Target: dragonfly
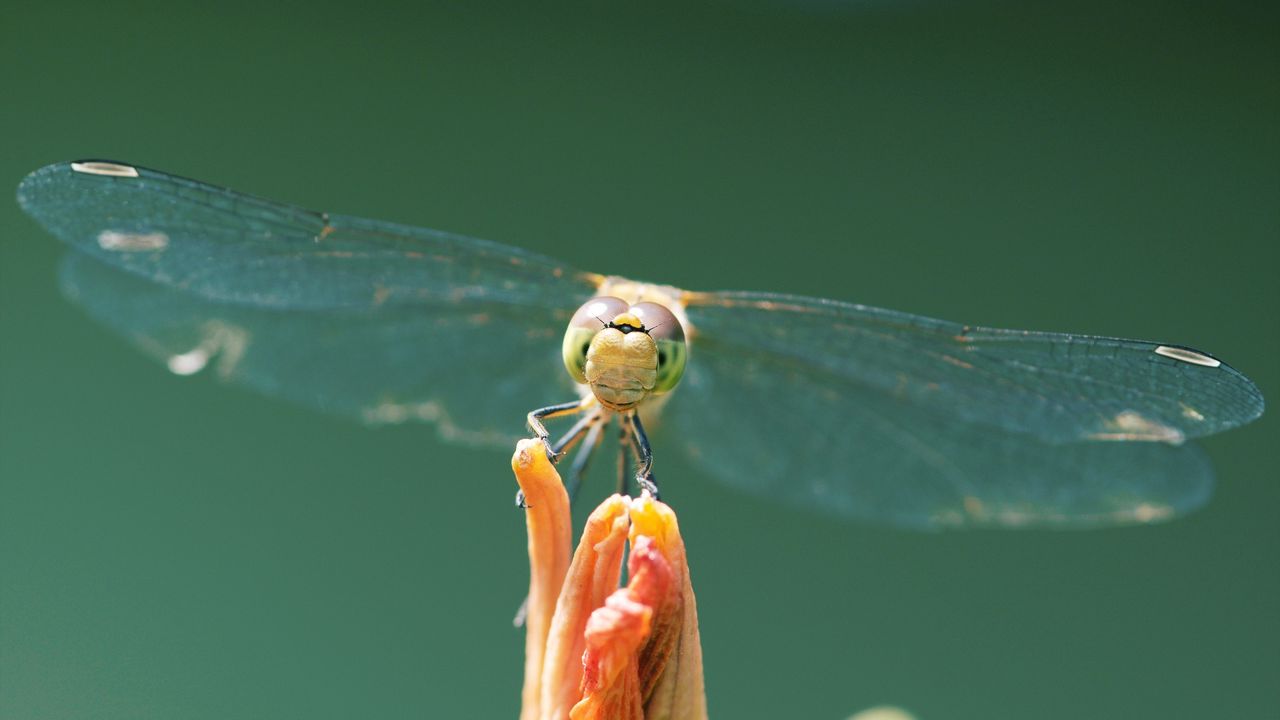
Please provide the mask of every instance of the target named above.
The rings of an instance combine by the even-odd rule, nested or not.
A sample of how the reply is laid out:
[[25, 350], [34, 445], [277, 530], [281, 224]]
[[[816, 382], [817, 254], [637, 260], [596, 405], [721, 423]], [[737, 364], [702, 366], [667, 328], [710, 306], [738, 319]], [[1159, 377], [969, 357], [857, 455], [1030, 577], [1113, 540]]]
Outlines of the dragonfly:
[[656, 490], [645, 426], [662, 422], [666, 442], [680, 446], [709, 475], [748, 493], [858, 521], [905, 528], [998, 527], [1082, 528], [1163, 521], [1205, 504], [1213, 484], [1213, 468], [1195, 439], [1252, 422], [1264, 412], [1264, 397], [1248, 378], [1209, 353], [1172, 343], [980, 327], [834, 300], [762, 292], [696, 291], [585, 271], [523, 249], [431, 229], [304, 209], [137, 166], [104, 160], [53, 164], [29, 174], [17, 188], [20, 207], [71, 248], [59, 270], [63, 293], [179, 376], [207, 372], [224, 381], [369, 424], [428, 422], [448, 441], [508, 445], [520, 436], [519, 416], [545, 440], [544, 420], [575, 414], [579, 420], [551, 450], [558, 455], [578, 443], [572, 474], [579, 475], [613, 419], [618, 420], [621, 464], [635, 463], [639, 486]]

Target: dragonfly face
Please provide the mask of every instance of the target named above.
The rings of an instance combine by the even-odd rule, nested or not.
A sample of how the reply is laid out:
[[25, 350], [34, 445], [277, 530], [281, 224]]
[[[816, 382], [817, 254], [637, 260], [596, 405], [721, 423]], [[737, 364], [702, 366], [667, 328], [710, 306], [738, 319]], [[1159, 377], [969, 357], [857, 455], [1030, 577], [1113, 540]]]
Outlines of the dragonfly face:
[[[578, 442], [574, 468], [582, 468], [612, 419], [623, 425], [624, 452], [651, 481], [649, 448], [642, 425], [662, 410], [663, 455], [679, 446], [714, 479], [768, 498], [867, 522], [923, 529], [964, 526], [1079, 528], [1163, 520], [1205, 504], [1213, 483], [1212, 465], [1194, 440], [1249, 423], [1263, 413], [1264, 397], [1247, 377], [1210, 354], [1172, 343], [974, 326], [837, 300], [747, 291], [693, 291], [576, 270], [566, 263], [506, 245], [420, 227], [310, 210], [131, 165], [96, 161], [50, 165], [29, 175], [17, 189], [21, 207], [71, 248], [59, 276], [65, 295], [178, 374], [209, 368], [218, 379], [367, 423], [429, 422], [448, 440], [509, 447], [519, 435], [518, 415], [573, 392], [556, 386], [565, 370], [579, 385], [578, 399], [530, 413], [530, 420], [578, 417], [565, 442]], [[582, 305], [566, 328], [568, 309]]]
[[602, 406], [616, 412], [630, 411], [650, 395], [668, 392], [677, 385], [684, 372], [687, 354], [683, 328], [674, 313], [658, 303], [642, 302], [632, 305], [617, 297], [604, 296], [591, 299], [579, 308], [571, 320], [564, 336], [562, 351], [566, 368], [576, 382], [587, 385]]

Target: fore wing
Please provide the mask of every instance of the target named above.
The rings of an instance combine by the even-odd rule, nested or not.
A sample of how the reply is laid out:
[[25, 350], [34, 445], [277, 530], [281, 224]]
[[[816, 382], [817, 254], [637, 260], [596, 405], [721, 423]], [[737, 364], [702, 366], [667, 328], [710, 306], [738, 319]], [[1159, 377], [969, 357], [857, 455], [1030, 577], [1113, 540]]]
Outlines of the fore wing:
[[221, 379], [322, 410], [372, 423], [434, 421], [446, 437], [462, 441], [505, 443], [520, 434], [523, 413], [571, 392], [559, 359], [558, 340], [571, 309], [594, 292], [590, 276], [514, 248], [428, 230], [307, 211], [139, 168], [137, 177], [92, 176], [58, 164], [35, 172], [18, 189], [22, 207], [78, 252], [66, 256], [60, 276], [64, 292], [92, 315], [180, 374], [210, 368]]

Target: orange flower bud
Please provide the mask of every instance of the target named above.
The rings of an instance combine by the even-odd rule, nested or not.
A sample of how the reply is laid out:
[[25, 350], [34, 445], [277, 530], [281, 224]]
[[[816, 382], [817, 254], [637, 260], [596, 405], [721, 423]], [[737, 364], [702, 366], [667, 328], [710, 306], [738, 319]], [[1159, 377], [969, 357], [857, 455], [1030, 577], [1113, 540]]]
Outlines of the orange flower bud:
[[[570, 564], [567, 540], [571, 523], [566, 494], [540, 440], [520, 441], [511, 464], [529, 505], [528, 528], [531, 575], [527, 617], [526, 667], [521, 720], [681, 720], [707, 717], [695, 601], [685, 551], [673, 510], [646, 495], [636, 499], [615, 495], [607, 499], [591, 514]], [[627, 585], [618, 589], [626, 543], [630, 543]]]

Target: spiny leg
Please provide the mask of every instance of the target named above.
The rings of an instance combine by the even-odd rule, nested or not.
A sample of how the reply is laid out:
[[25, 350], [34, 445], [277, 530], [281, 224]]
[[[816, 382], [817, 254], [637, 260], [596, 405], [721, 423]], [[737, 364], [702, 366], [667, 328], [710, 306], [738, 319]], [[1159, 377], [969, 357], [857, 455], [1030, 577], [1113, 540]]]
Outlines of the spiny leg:
[[[591, 406], [584, 399], [535, 409], [527, 414], [527, 426], [532, 430], [537, 438], [543, 442], [548, 458], [554, 465], [563, 451], [575, 442], [590, 429], [595, 414], [582, 418], [554, 446], [549, 443], [549, 433], [542, 421], [548, 419], [574, 414], [581, 412]], [[515, 499], [516, 506], [522, 509], [528, 508], [523, 491], [518, 489]]]
[[580, 448], [569, 471], [569, 480], [567, 487], [571, 507], [574, 505], [589, 465], [601, 438], [605, 423], [601, 422], [593, 422], [587, 431]]
[[600, 413], [592, 413], [582, 417], [557, 441], [549, 446], [549, 452], [558, 458], [564, 456], [580, 440], [585, 436], [592, 426], [600, 420]]
[[637, 468], [636, 481], [641, 490], [646, 491], [655, 499], [659, 499], [659, 491], [652, 470], [653, 458], [649, 443], [638, 413], [633, 411], [627, 415], [631, 432], [630, 442], [636, 456]]
[[[629, 421], [623, 421], [622, 432], [620, 439], [620, 455], [627, 457], [638, 466], [641, 461], [641, 457], [634, 436], [633, 431], [629, 426]], [[620, 477], [619, 483], [620, 487], [625, 486], [629, 495], [633, 477], [628, 475], [625, 467], [619, 467]]]
[[[588, 405], [583, 399], [535, 409], [527, 414], [527, 425], [534, 433], [536, 437], [544, 442], [550, 452], [549, 434], [542, 421], [567, 415], [575, 414], [584, 410]], [[555, 457], [551, 456], [552, 463], [556, 461]]]
[[631, 434], [628, 426], [629, 416], [624, 414], [619, 416], [619, 437], [620, 445], [618, 455], [618, 478], [616, 490], [618, 495], [628, 495], [628, 467], [627, 460]]
[[[552, 446], [547, 447], [547, 454], [554, 464], [557, 458], [567, 453], [580, 439], [591, 435], [593, 431], [597, 429], [602, 416], [598, 411], [583, 417]], [[588, 458], [596, 441], [590, 439], [570, 470], [573, 489], [570, 493], [571, 501], [577, 485], [581, 480], [581, 473], [585, 471], [585, 462], [582, 458], [585, 454]], [[515, 505], [523, 510], [528, 508], [523, 490], [517, 490]]]

